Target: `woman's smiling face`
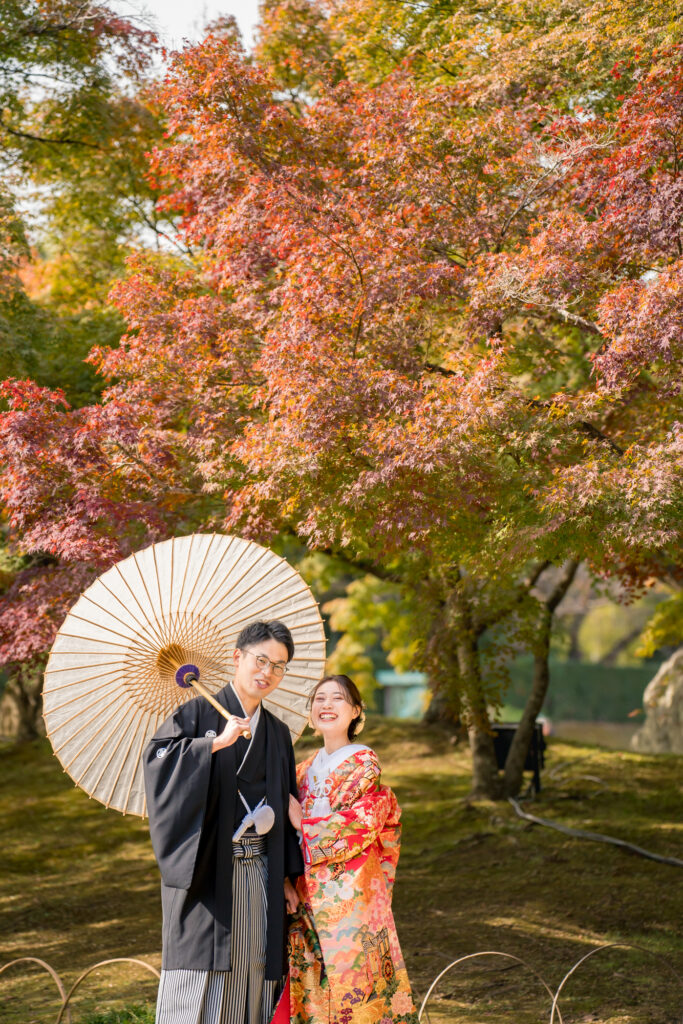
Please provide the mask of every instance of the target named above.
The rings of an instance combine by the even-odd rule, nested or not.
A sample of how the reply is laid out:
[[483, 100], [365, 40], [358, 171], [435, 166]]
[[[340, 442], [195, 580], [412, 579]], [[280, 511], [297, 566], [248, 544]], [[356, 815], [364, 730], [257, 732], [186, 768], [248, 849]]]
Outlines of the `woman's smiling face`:
[[351, 703], [343, 687], [335, 681], [330, 680], [321, 684], [316, 691], [311, 706], [311, 718], [313, 726], [325, 737], [342, 736], [347, 737], [349, 725], [360, 714], [360, 710]]

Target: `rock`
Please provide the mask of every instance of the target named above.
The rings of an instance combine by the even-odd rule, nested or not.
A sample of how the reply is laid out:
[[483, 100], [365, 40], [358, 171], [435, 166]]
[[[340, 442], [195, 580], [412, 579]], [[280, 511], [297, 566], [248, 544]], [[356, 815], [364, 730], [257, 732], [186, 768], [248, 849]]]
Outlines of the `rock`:
[[675, 652], [669, 660], [664, 663], [644, 691], [643, 702], [646, 718], [642, 728], [636, 733], [631, 742], [633, 749], [643, 753], [683, 753], [683, 647]]

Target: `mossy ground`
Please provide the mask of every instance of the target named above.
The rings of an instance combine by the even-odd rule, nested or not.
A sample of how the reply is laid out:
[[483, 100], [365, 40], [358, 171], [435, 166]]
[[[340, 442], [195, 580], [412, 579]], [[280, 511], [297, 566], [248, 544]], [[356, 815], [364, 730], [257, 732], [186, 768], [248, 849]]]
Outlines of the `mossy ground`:
[[[446, 974], [427, 1007], [431, 1024], [533, 1024], [549, 1020], [551, 1000], [534, 971], [554, 990], [574, 962], [599, 944], [624, 942], [644, 947], [647, 952], [620, 948], [596, 954], [568, 981], [560, 1005], [564, 1022], [614, 1024], [679, 1024], [683, 1016], [683, 991], [666, 963], [683, 976], [683, 870], [649, 861], [608, 846], [576, 840], [518, 819], [510, 805], [468, 801], [469, 756], [443, 732], [418, 725], [374, 720], [362, 737], [377, 750], [403, 809], [404, 838], [394, 902], [398, 929], [418, 1004], [438, 972], [458, 957], [493, 949], [520, 958], [528, 967], [496, 957], [478, 958]], [[160, 914], [158, 880], [145, 822], [108, 811], [73, 787], [44, 742], [0, 750], [2, 862], [0, 881], [0, 964], [29, 955], [49, 961], [69, 987], [90, 964], [116, 957], [134, 957], [160, 966]], [[683, 858], [682, 757], [651, 757], [551, 740], [541, 795], [533, 802], [532, 813], [580, 828], [611, 834], [665, 855]], [[154, 1002], [156, 979], [142, 968], [115, 963], [90, 974], [73, 998], [73, 1022], [149, 1019], [141, 1008]], [[54, 982], [34, 965], [18, 965], [0, 977], [0, 1018], [4, 1024], [41, 1024], [56, 1020], [59, 1003]], [[298, 756], [314, 741], [303, 740]]]

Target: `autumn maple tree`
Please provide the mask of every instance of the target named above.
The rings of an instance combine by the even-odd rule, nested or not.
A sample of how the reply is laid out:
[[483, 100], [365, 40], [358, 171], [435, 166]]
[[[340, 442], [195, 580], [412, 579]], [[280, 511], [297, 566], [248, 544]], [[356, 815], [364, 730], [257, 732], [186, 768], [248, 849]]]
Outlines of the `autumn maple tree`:
[[[413, 665], [426, 669], [441, 699], [469, 723], [476, 793], [501, 794], [489, 725], [489, 707], [500, 699], [505, 660], [520, 644], [535, 652], [534, 686], [506, 768], [505, 791], [517, 792], [530, 731], [548, 685], [548, 645], [553, 613], [582, 561], [635, 587], [677, 563], [680, 543], [679, 303], [678, 156], [683, 129], [678, 48], [624, 55], [624, 70], [583, 53], [586, 82], [605, 86], [591, 109], [573, 110], [565, 80], [536, 82], [537, 57], [524, 51], [522, 88], [497, 88], [481, 67], [428, 76], [415, 46], [372, 73], [360, 59], [350, 20], [363, 5], [297, 4], [268, 5], [256, 61], [220, 30], [173, 59], [164, 90], [169, 138], [151, 156], [150, 175], [160, 194], [158, 211], [181, 218], [182, 255], [138, 253], [112, 295], [129, 328], [118, 348], [96, 347], [89, 357], [108, 383], [101, 403], [71, 413], [58, 398], [17, 382], [4, 384], [9, 407], [0, 429], [3, 464], [0, 493], [12, 530], [25, 549], [49, 554], [48, 573], [72, 572], [59, 594], [76, 593], [85, 566], [91, 573], [145, 540], [198, 527], [228, 529], [268, 541], [287, 534], [390, 588], [403, 600]], [[430, 43], [429, 67], [467, 45], [471, 63], [480, 51], [444, 22]], [[21, 661], [10, 627], [16, 589], [2, 618], [4, 660]], [[286, 34], [282, 11], [295, 10], [308, 33]], [[45, 645], [59, 615], [53, 614], [35, 649]], [[545, 46], [570, 44], [551, 31]], [[546, 5], [529, 3], [524, 9], [540, 16]]]
[[[124, 322], [106, 300], [111, 281], [123, 272], [127, 243], [157, 237], [166, 228], [155, 212], [155, 193], [146, 178], [145, 152], [161, 134], [158, 110], [147, 86], [155, 45], [153, 33], [116, 14], [106, 3], [71, 0], [7, 0], [0, 20], [0, 378], [30, 378], [32, 383], [8, 385], [4, 430], [19, 427], [12, 413], [34, 402], [39, 413], [28, 418], [22, 440], [16, 432], [2, 465], [6, 471], [21, 463], [24, 442], [38, 459], [32, 470], [52, 479], [53, 495], [57, 484], [59, 445], [70, 444], [79, 425], [79, 414], [59, 415], [66, 407], [52, 391], [59, 387], [76, 406], [95, 402], [102, 384], [84, 358], [95, 343], [115, 345]], [[19, 736], [34, 736], [40, 709], [40, 671], [54, 631], [89, 571], [74, 550], [59, 564], [46, 547], [34, 544], [7, 514], [0, 538], [0, 582], [5, 636], [12, 637], [13, 648], [0, 683], [19, 707]]]

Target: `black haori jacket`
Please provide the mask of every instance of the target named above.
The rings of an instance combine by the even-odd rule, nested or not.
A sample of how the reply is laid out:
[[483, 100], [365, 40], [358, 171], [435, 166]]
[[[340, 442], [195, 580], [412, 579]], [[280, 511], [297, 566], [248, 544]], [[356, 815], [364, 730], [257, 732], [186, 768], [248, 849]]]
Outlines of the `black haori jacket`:
[[[179, 707], [161, 726], [144, 751], [144, 775], [152, 843], [162, 877], [163, 941], [162, 969], [231, 970], [232, 836], [239, 814], [236, 776], [240, 758], [239, 743], [212, 754], [213, 737], [222, 731], [226, 720], [200, 696]], [[293, 879], [304, 872], [297, 836], [288, 819], [289, 793], [297, 795], [294, 756], [288, 727], [263, 707], [256, 737], [264, 730], [266, 767], [265, 778], [266, 801], [275, 811], [275, 823], [266, 836], [268, 864], [266, 978], [273, 981], [286, 974], [287, 964], [284, 877]], [[232, 714], [244, 715], [237, 697], [228, 685], [215, 696]]]

